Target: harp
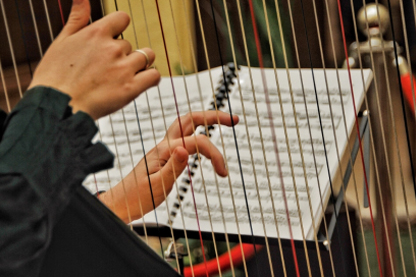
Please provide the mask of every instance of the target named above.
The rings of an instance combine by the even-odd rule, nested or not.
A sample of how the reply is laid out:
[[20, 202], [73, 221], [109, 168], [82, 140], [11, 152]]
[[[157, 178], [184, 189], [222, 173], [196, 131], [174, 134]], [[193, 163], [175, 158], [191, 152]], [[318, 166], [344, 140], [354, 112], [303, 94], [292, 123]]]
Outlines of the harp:
[[[312, 238], [295, 239], [290, 235], [285, 239], [262, 236], [210, 232], [193, 232], [200, 245], [202, 275], [226, 273], [220, 265], [224, 261], [232, 275], [323, 276], [378, 275], [382, 276], [411, 275], [416, 274], [416, 258], [413, 239], [415, 194], [414, 187], [414, 143], [415, 97], [412, 65], [414, 60], [415, 4], [408, 1], [385, 1], [386, 9], [378, 9], [363, 1], [231, 1], [92, 1], [92, 22], [103, 15], [103, 11], [122, 9], [133, 18], [132, 26], [123, 36], [130, 36], [133, 47], [150, 46], [156, 50], [160, 47], [157, 66], [170, 82], [174, 71], [182, 77], [187, 70], [213, 72], [213, 67], [220, 66], [218, 83], [208, 86], [227, 95], [231, 82], [238, 94], [239, 68], [228, 64], [258, 67], [256, 74], [246, 76], [252, 91], [265, 90], [269, 85], [264, 79], [266, 67], [272, 68], [272, 80], [276, 68], [282, 68], [284, 73], [294, 70], [296, 76], [302, 76], [300, 69], [309, 69], [309, 77], [322, 71], [324, 81], [333, 70], [335, 83], [345, 81], [353, 99], [356, 90], [350, 77], [354, 66], [358, 69], [358, 79], [362, 86], [363, 102], [356, 105], [356, 110], [349, 110], [353, 120], [344, 149], [334, 151], [336, 168], [326, 180], [332, 183], [326, 198], [321, 195], [316, 199], [307, 198], [306, 203], [318, 202], [322, 209], [321, 215], [313, 225]], [[48, 275], [67, 272], [69, 276], [89, 274], [85, 268], [99, 268], [90, 274], [154, 275], [177, 274], [152, 252], [146, 252], [147, 247], [91, 195], [80, 188], [55, 230], [54, 237], [42, 273]], [[4, 99], [2, 109], [9, 110], [18, 101], [28, 84], [36, 62], [59, 31], [68, 13], [70, 3], [56, 0], [32, 1], [0, 1], [2, 13], [1, 78]], [[149, 239], [148, 233], [174, 237], [168, 255], [179, 272], [188, 276], [195, 275], [198, 268], [192, 261], [188, 268], [182, 271], [183, 253], [176, 238], [186, 236], [184, 246], [190, 256], [195, 255], [195, 251], [190, 251], [188, 233], [171, 228], [153, 227], [143, 224], [133, 229]], [[202, 240], [212, 240], [214, 272], [208, 272], [207, 251]], [[301, 157], [299, 165], [289, 165], [289, 180], [298, 172], [303, 176], [307, 174]], [[308, 83], [301, 79], [295, 79], [303, 91], [316, 92], [315, 79]], [[292, 149], [282, 126], [283, 141], [276, 140], [277, 149]], [[364, 74], [364, 68], [372, 69], [373, 81], [367, 92]], [[217, 245], [222, 241], [226, 249], [224, 258], [220, 255]], [[278, 119], [266, 115], [265, 120], [270, 131], [275, 128], [267, 124]], [[282, 215], [286, 220], [294, 218], [284, 206]], [[231, 258], [237, 251], [242, 258], [239, 264]], [[312, 211], [295, 209], [301, 218]], [[283, 109], [265, 105], [265, 109], [278, 110]], [[218, 109], [217, 98], [213, 98], [214, 109]], [[273, 146], [269, 152], [280, 157]], [[294, 111], [293, 121], [302, 114]], [[288, 84], [293, 76], [284, 74]], [[161, 248], [163, 239], [158, 239], [157, 248]], [[332, 165], [325, 160], [323, 170]], [[245, 251], [251, 244], [252, 255]], [[330, 96], [330, 91], [324, 86], [323, 91]], [[232, 249], [231, 241], [237, 243], [236, 249]], [[211, 132], [210, 127], [206, 126], [206, 136]], [[192, 161], [202, 164], [198, 156]], [[137, 34], [143, 34], [144, 40], [140, 41]], [[295, 187], [293, 197], [300, 195]], [[252, 206], [247, 203], [246, 208], [249, 213]], [[263, 226], [261, 221], [250, 225]], [[367, 13], [357, 11], [363, 6]], [[353, 165], [355, 151], [358, 157]], [[297, 137], [295, 144], [304, 138]], [[350, 172], [349, 181], [344, 179]], [[275, 140], [271, 134], [269, 141]], [[329, 110], [329, 119], [333, 118]]]

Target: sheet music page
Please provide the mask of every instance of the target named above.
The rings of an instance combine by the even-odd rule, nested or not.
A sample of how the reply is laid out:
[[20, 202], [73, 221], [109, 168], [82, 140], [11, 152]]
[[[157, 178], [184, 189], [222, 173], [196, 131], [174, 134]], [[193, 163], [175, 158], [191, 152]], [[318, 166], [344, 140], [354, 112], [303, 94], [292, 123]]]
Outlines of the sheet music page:
[[[222, 140], [218, 128], [212, 140], [215, 144], [227, 157], [230, 178], [216, 178], [209, 160], [203, 160], [202, 165], [204, 182], [198, 172], [193, 179], [198, 217], [202, 231], [227, 232], [237, 234], [251, 235], [251, 227], [255, 236], [290, 238], [287, 215], [289, 216], [294, 238], [298, 240], [313, 239], [313, 218], [317, 227], [330, 194], [330, 179], [335, 175], [338, 165], [336, 141], [340, 158], [345, 150], [349, 135], [352, 131], [355, 121], [349, 78], [347, 70], [339, 70], [339, 79], [335, 70], [326, 69], [326, 77], [322, 69], [302, 69], [303, 91], [299, 69], [290, 70], [289, 78], [285, 69], [277, 70], [277, 82], [273, 69], [264, 69], [273, 120], [269, 118], [260, 69], [251, 69], [255, 90], [256, 104], [254, 100], [249, 69], [244, 67], [239, 72], [240, 93], [238, 85], [234, 85], [230, 98], [232, 113], [240, 116], [240, 122], [235, 128], [235, 137], [231, 128], [222, 128]], [[354, 96], [358, 111], [361, 106], [365, 92], [370, 84], [372, 74], [370, 70], [351, 70]], [[182, 203], [184, 220], [187, 229], [198, 230], [192, 196], [189, 192]], [[274, 126], [281, 170], [278, 165], [275, 148], [272, 140], [271, 121]], [[288, 209], [285, 208], [280, 173], [282, 177]], [[182, 228], [182, 219], [176, 218], [174, 225], [178, 228]], [[345, 110], [345, 119], [343, 113], [342, 102]], [[287, 134], [284, 130], [283, 115]], [[303, 160], [301, 156], [300, 147], [302, 148]], [[283, 108], [279, 108], [281, 99]], [[342, 90], [339, 90], [338, 79]], [[296, 112], [292, 108], [293, 101]], [[276, 210], [274, 214], [272, 202]], [[296, 129], [295, 116], [298, 124]], [[245, 111], [243, 116], [243, 102]], [[302, 235], [301, 224], [304, 231]]]
[[[221, 67], [211, 70], [213, 85], [211, 85], [211, 80], [208, 71], [185, 76], [185, 80], [182, 76], [170, 78], [163, 77], [158, 87], [151, 88], [146, 92], [147, 98], [145, 92], [122, 110], [111, 115], [100, 119], [97, 123], [100, 131], [96, 138], [106, 144], [117, 157], [114, 164], [114, 168], [88, 177], [83, 184], [93, 193], [100, 191], [106, 191], [121, 181], [143, 157], [150, 150], [165, 137], [167, 128], [178, 118], [173, 93], [175, 91], [179, 111], [181, 116], [186, 115], [189, 111], [188, 103], [193, 111], [202, 111], [212, 97], [216, 84], [222, 72]], [[177, 193], [175, 184], [168, 199], [153, 212], [148, 213], [145, 217], [144, 222], [153, 223], [157, 222], [161, 224], [168, 224], [168, 216], [166, 202], [171, 208], [177, 197]], [[179, 186], [181, 178], [178, 178]], [[139, 130], [140, 124], [141, 134]]]

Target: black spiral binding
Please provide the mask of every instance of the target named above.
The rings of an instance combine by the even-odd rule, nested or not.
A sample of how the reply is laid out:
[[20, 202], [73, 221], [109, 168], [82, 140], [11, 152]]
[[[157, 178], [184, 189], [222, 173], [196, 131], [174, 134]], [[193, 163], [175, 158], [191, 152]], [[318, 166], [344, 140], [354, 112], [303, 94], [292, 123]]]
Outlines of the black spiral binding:
[[[224, 73], [225, 78], [221, 78], [217, 88], [216, 87], [215, 99], [211, 101], [210, 106], [207, 110], [219, 110], [225, 106], [224, 100], [226, 100], [231, 90], [231, 86], [235, 84], [236, 70], [240, 67], [236, 67], [234, 63], [228, 63], [224, 68], [225, 72]], [[188, 176], [181, 178], [181, 183], [179, 187], [178, 196], [176, 200], [170, 213], [170, 220], [173, 221], [176, 216], [178, 211], [180, 207], [180, 202], [182, 202], [189, 188], [191, 181]], [[194, 176], [195, 172], [198, 168], [199, 161], [197, 153], [190, 158], [188, 162], [191, 172], [191, 176]], [[210, 137], [212, 136], [212, 131], [216, 128], [213, 124], [206, 127], [208, 128], [201, 129], [197, 131], [197, 135], [204, 135]]]

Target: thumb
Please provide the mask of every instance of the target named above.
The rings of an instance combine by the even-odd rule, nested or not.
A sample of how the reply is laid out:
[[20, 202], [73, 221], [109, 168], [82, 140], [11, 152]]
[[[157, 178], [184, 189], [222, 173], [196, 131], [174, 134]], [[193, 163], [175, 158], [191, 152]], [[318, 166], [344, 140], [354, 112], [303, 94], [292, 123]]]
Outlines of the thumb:
[[90, 12], [91, 10], [89, 0], [73, 0], [71, 11], [67, 22], [62, 30], [61, 35], [66, 36], [67, 36], [71, 35], [77, 32], [83, 28], [87, 25], [90, 17]]
[[177, 178], [178, 178], [185, 168], [187, 164], [189, 155], [188, 151], [182, 147], [177, 147], [173, 152], [170, 158], [160, 171], [160, 174], [153, 175], [157, 178], [163, 178], [163, 183], [167, 192], [169, 191]]

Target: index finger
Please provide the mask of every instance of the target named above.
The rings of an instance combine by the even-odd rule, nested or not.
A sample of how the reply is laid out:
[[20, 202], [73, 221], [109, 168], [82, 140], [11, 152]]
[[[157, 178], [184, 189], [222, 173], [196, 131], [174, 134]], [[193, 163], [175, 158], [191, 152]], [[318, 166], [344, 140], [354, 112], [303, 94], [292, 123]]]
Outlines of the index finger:
[[[230, 116], [230, 114], [220, 111], [214, 111], [210, 110], [210, 111], [188, 113], [188, 114], [180, 118], [181, 125], [177, 119], [169, 128], [166, 135], [173, 139], [181, 137], [181, 135], [186, 136], [192, 135], [196, 127], [204, 125], [211, 126], [209, 125], [219, 124], [227, 126], [231, 126], [237, 124], [239, 120], [237, 115]], [[182, 132], [180, 131], [182, 127]]]

